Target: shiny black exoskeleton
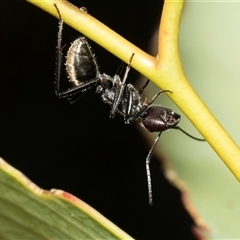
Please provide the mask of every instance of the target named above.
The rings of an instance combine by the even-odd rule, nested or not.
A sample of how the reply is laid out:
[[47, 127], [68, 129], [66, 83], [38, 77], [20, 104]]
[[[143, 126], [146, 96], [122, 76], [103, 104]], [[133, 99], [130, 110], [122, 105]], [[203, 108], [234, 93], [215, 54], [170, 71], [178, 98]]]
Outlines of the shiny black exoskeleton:
[[141, 126], [151, 132], [159, 132], [159, 133], [146, 159], [146, 165], [149, 200], [149, 204], [152, 204], [152, 191], [150, 171], [149, 166], [153, 151], [159, 139], [162, 132], [171, 128], [178, 129], [194, 139], [202, 141], [202, 139], [195, 138], [187, 133], [179, 127], [175, 126], [179, 123], [181, 116], [170, 109], [159, 105], [152, 105], [155, 99], [162, 93], [172, 91], [164, 90], [155, 95], [151, 101], [147, 104], [142, 97], [143, 90], [147, 87], [149, 80], [141, 89], [137, 90], [132, 84], [126, 84], [126, 80], [130, 69], [130, 65], [134, 55], [133, 53], [130, 58], [123, 77], [122, 80], [119, 75], [110, 76], [100, 72], [96, 59], [86, 38], [82, 36], [77, 39], [73, 42], [68, 50], [66, 61], [66, 68], [69, 80], [72, 86], [66, 91], [60, 91], [60, 76], [62, 61], [62, 36], [63, 22], [59, 10], [55, 4], [60, 19], [59, 26], [57, 52], [56, 77], [55, 84], [55, 94], [60, 98], [67, 98], [73, 104], [81, 95], [90, 89], [96, 87], [96, 92], [101, 95], [102, 100], [111, 106], [110, 117], [114, 117], [116, 113], [123, 115], [125, 124], [131, 124], [140, 118], [142, 119]]

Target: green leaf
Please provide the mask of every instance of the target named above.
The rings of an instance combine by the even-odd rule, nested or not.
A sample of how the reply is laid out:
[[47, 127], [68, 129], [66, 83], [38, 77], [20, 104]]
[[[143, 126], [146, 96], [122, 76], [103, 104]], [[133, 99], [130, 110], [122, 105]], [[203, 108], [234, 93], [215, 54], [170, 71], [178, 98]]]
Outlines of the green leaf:
[[0, 187], [1, 191], [0, 200], [0, 239], [79, 239], [133, 239], [87, 204], [68, 193], [60, 190], [56, 190], [46, 191], [41, 189], [24, 176], [24, 175], [9, 165], [0, 157]]

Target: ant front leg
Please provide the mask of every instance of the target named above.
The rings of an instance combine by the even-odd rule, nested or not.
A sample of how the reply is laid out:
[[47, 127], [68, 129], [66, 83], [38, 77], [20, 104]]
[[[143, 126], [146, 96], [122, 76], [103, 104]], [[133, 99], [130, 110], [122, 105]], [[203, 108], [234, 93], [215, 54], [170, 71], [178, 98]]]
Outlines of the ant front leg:
[[148, 188], [149, 204], [151, 205], [153, 204], [152, 189], [151, 177], [150, 166], [149, 167], [151, 159], [153, 154], [154, 148], [155, 150], [156, 144], [157, 144], [162, 132], [159, 132], [158, 136], [157, 137], [154, 142], [154, 143], [149, 152], [146, 159], [146, 168], [147, 182]]

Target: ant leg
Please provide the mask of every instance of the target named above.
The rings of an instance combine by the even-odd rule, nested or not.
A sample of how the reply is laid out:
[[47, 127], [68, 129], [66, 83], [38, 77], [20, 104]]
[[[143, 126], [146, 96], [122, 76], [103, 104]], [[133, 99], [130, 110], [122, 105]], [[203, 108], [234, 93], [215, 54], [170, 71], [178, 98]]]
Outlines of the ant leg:
[[63, 26], [63, 22], [60, 11], [59, 10], [56, 4], [53, 5], [56, 9], [59, 16], [59, 28], [57, 37], [57, 41], [56, 54], [57, 52], [56, 59], [56, 69], [54, 85], [54, 89], [55, 93], [58, 98], [69, 98], [70, 103], [74, 103], [82, 94], [80, 93], [83, 93], [96, 85], [97, 80], [95, 79], [94, 79], [79, 86], [74, 85], [74, 86], [65, 91], [61, 92], [60, 91], [60, 83], [62, 63], [63, 54], [62, 51], [63, 47], [62, 46], [62, 38]]
[[[126, 102], [124, 100], [122, 103], [122, 107], [124, 114], [124, 120], [125, 124], [130, 124], [129, 121], [132, 116], [131, 117], [131, 112], [133, 105], [133, 97], [134, 93], [136, 90], [131, 84], [127, 84], [125, 88], [125, 92]], [[134, 121], [136, 120], [135, 118]]]
[[62, 37], [63, 25], [63, 21], [59, 10], [56, 4], [54, 4], [54, 6], [56, 9], [59, 16], [59, 28], [57, 37], [57, 41], [56, 54], [57, 52], [56, 59], [56, 69], [54, 85], [54, 89], [55, 93], [58, 97], [59, 93], [60, 85], [60, 76], [61, 72], [62, 58], [63, 54], [62, 53]]
[[169, 92], [172, 93], [172, 91], [168, 90], [163, 90], [159, 92], [152, 98], [152, 100], [147, 104], [150, 105], [155, 101], [158, 96], [165, 92]]
[[141, 96], [144, 90], [147, 86], [148, 85], [150, 80], [148, 79], [144, 85], [139, 89], [139, 93]]
[[[163, 90], [157, 93], [152, 99], [149, 103], [145, 103], [145, 101], [142, 106], [140, 111], [135, 112], [135, 114], [133, 115], [131, 115], [131, 108], [133, 104], [132, 101], [134, 89], [131, 85], [127, 85], [127, 90], [132, 94], [129, 94], [129, 96], [127, 100], [127, 104], [125, 108], [125, 124], [131, 124], [135, 121], [140, 117], [141, 117], [144, 112], [145, 112], [148, 107], [149, 106], [154, 102], [159, 95], [165, 92], [169, 92], [172, 93], [172, 91], [168, 90]], [[140, 89], [144, 89], [147, 85], [149, 81], [149, 79], [146, 84]], [[141, 94], [140, 95], [141, 97]]]
[[125, 107], [125, 111], [124, 120], [126, 124], [127, 122], [127, 121], [131, 112], [133, 101], [132, 103], [133, 97], [133, 91], [134, 89], [130, 86], [132, 85], [127, 85], [125, 89], [126, 93], [127, 102]]
[[158, 136], [157, 137], [154, 142], [154, 143], [149, 152], [146, 159], [146, 167], [147, 181], [148, 187], [149, 203], [151, 205], [153, 205], [152, 189], [151, 178], [151, 174], [149, 165], [152, 157], [153, 152], [158, 141], [162, 132], [159, 132]]
[[70, 98], [74, 97], [74, 95], [81, 93], [83, 93], [88, 90], [95, 86], [96, 86], [97, 80], [95, 79], [85, 83], [78, 86], [74, 86], [65, 91], [61, 92], [58, 92], [56, 93], [57, 97], [62, 98]]
[[[127, 84], [125, 88], [125, 92], [124, 95], [125, 101], [122, 101], [121, 104], [122, 109], [124, 114], [124, 118], [125, 124], [131, 124], [137, 120], [142, 114], [145, 110], [146, 110], [147, 106], [142, 106], [141, 109], [136, 111], [135, 109], [137, 106], [138, 108], [141, 101], [141, 97], [138, 93], [138, 92], [131, 84]], [[136, 97], [139, 96], [138, 98]]]
[[125, 87], [125, 83], [128, 75], [128, 73], [130, 69], [131, 64], [134, 54], [133, 52], [131, 56], [132, 57], [130, 57], [128, 65], [127, 65], [123, 79], [121, 83], [120, 89], [117, 91], [116, 91], [113, 104], [110, 112], [110, 117], [114, 118], [115, 113], [117, 110], [117, 108], [122, 99], [122, 95]]

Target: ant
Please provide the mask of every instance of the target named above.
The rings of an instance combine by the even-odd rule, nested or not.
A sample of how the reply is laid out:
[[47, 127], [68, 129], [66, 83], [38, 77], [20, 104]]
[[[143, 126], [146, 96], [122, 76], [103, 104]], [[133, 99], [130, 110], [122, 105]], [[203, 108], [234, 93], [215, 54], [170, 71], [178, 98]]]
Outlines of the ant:
[[54, 83], [55, 93], [58, 98], [67, 98], [72, 103], [79, 99], [84, 93], [92, 88], [96, 87], [96, 92], [100, 94], [103, 101], [111, 105], [110, 116], [112, 119], [116, 113], [123, 115], [125, 124], [131, 124], [140, 118], [142, 119], [141, 126], [151, 132], [159, 132], [147, 156], [146, 161], [146, 168], [148, 189], [149, 203], [151, 205], [153, 204], [151, 176], [149, 165], [153, 152], [162, 132], [171, 129], [177, 129], [194, 139], [200, 141], [205, 141], [205, 139], [196, 138], [177, 126], [180, 121], [181, 116], [170, 109], [159, 105], [153, 105], [153, 103], [159, 95], [165, 92], [172, 92], [169, 90], [162, 90], [155, 95], [150, 102], [143, 101], [142, 94], [149, 82], [149, 79], [144, 86], [138, 90], [131, 84], [126, 84], [126, 81], [134, 53], [132, 53], [125, 71], [123, 78], [121, 79], [119, 75], [115, 75], [112, 77], [104, 73], [100, 73], [96, 59], [86, 38], [87, 37], [82, 36], [78, 38], [73, 42], [68, 50], [66, 60], [66, 68], [69, 80], [72, 86], [65, 91], [60, 92], [60, 78], [62, 62], [62, 41], [63, 21], [59, 10], [55, 3], [55, 7], [59, 16], [59, 29], [57, 39], [57, 51], [56, 74], [56, 78]]

